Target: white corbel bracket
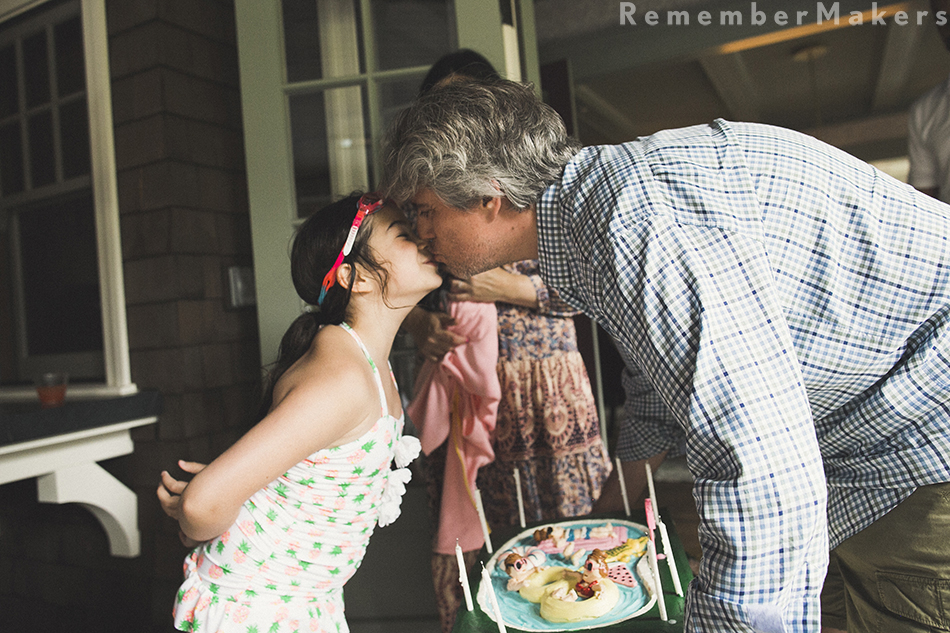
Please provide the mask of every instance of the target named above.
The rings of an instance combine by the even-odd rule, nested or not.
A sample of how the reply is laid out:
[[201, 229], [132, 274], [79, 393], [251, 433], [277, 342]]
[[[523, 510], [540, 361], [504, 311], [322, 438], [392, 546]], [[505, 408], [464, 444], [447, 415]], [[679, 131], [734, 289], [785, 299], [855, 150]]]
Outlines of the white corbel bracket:
[[137, 520], [137, 495], [95, 462], [87, 462], [72, 467], [60, 469], [37, 478], [38, 501], [49, 503], [79, 503], [88, 509], [102, 525], [108, 538], [111, 555], [122, 557], [137, 557], [140, 552], [140, 536]]
[[104, 527], [108, 539], [111, 554], [120, 557], [137, 557], [140, 552], [140, 536], [137, 519], [137, 499], [136, 494], [95, 462], [131, 453], [134, 447], [130, 434], [132, 428], [156, 423], [157, 417], [149, 417], [0, 447], [0, 484], [35, 477], [38, 482], [38, 501], [53, 503], [79, 503], [88, 509]]

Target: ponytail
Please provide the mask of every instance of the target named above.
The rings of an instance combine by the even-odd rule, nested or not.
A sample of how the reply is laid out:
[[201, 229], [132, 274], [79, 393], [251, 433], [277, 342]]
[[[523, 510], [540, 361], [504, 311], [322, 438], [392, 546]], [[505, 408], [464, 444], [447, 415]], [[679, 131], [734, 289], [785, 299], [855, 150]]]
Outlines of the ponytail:
[[258, 413], [258, 420], [263, 419], [268, 413], [273, 403], [273, 390], [278, 379], [298, 360], [304, 355], [309, 348], [321, 326], [312, 312], [305, 312], [296, 318], [281, 339], [277, 359], [263, 380], [262, 391], [262, 399]]

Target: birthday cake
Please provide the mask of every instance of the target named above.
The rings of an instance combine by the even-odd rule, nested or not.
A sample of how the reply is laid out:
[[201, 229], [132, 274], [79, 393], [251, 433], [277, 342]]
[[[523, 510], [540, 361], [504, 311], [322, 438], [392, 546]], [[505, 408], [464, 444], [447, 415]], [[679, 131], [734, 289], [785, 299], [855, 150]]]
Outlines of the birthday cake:
[[[539, 632], [589, 630], [617, 624], [648, 612], [656, 601], [656, 591], [647, 554], [647, 527], [623, 520], [577, 520], [555, 523], [542, 528], [525, 530], [496, 550], [484, 566], [504, 624], [524, 631]], [[496, 621], [492, 595], [484, 580], [478, 587], [477, 600], [482, 611]]]

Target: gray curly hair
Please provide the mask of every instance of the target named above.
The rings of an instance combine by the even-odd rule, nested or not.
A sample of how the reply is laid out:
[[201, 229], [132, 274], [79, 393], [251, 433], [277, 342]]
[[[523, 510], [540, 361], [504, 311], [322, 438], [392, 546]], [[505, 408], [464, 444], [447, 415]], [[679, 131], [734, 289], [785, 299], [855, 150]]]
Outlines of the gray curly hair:
[[548, 185], [558, 179], [565, 165], [579, 151], [580, 143], [568, 137], [560, 116], [537, 97], [531, 85], [504, 80], [464, 80], [436, 86], [395, 118], [384, 141], [382, 193], [389, 198], [403, 204], [423, 188], [430, 188], [445, 204], [464, 209], [470, 208], [485, 197], [503, 195], [517, 208], [525, 209], [534, 204]]

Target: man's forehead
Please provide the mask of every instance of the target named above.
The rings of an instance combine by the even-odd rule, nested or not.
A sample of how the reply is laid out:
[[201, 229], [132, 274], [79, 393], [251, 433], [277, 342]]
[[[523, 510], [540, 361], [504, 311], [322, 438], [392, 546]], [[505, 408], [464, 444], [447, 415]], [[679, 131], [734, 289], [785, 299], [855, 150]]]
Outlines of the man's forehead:
[[416, 207], [431, 207], [437, 198], [436, 198], [434, 193], [428, 188], [421, 188], [415, 192], [415, 193], [410, 199], [409, 203]]

